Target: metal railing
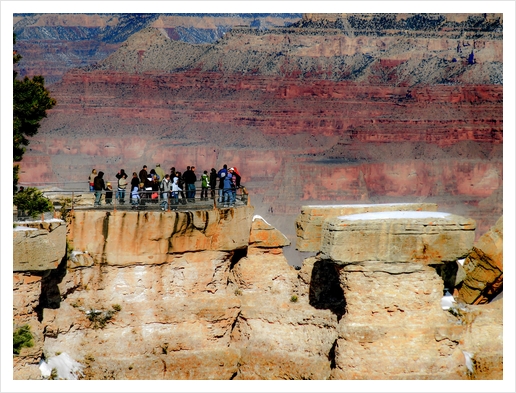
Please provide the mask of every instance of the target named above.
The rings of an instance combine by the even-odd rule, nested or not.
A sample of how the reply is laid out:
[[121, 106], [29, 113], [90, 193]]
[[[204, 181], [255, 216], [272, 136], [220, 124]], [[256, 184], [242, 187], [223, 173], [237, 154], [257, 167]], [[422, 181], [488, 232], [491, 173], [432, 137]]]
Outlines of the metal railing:
[[[19, 183], [25, 187], [33, 187], [40, 188], [44, 196], [50, 199], [54, 205], [56, 211], [67, 209], [91, 210], [95, 209], [106, 210], [160, 210], [164, 211], [179, 210], [207, 210], [242, 206], [250, 204], [249, 194], [244, 186], [239, 187], [225, 192], [217, 187], [215, 190], [207, 189], [207, 196], [201, 196], [202, 188], [197, 187], [191, 190], [184, 190], [177, 193], [177, 202], [172, 192], [167, 192], [152, 190], [138, 190], [138, 198], [133, 198], [135, 192], [125, 191], [122, 195], [118, 190], [106, 191], [96, 191], [72, 189], [65, 190], [61, 189], [57, 190], [48, 189], [49, 184], [60, 184], [58, 183], [37, 183], [40, 187], [33, 185], [36, 183]], [[12, 216], [20, 220], [28, 218], [27, 216], [20, 216], [19, 212], [15, 211]]]

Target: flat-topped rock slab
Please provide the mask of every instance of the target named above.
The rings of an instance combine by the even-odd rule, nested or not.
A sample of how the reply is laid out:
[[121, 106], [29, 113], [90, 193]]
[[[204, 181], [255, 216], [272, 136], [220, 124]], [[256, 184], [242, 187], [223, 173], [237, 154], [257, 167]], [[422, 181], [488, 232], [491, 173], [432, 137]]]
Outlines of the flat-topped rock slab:
[[331, 260], [340, 265], [370, 261], [395, 262], [412, 262], [426, 264], [437, 264], [454, 261], [465, 256], [471, 251], [474, 241], [476, 224], [474, 220], [443, 212], [417, 211], [385, 211], [380, 212], [344, 215], [326, 220], [323, 226], [322, 233], [321, 258]]
[[299, 251], [308, 252], [316, 252], [321, 249], [322, 229], [323, 224], [326, 219], [347, 215], [371, 212], [390, 211], [437, 211], [437, 204], [433, 203], [388, 203], [386, 204], [355, 204], [333, 205], [310, 205], [302, 206], [301, 212], [296, 221], [296, 247]]

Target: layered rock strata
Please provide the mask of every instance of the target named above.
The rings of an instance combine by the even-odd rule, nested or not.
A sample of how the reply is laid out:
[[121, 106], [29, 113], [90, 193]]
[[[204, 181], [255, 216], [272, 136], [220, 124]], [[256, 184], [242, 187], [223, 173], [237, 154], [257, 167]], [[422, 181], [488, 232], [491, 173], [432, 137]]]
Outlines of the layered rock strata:
[[433, 202], [453, 213], [474, 218], [483, 233], [501, 213], [503, 118], [503, 15], [477, 14], [337, 14], [305, 17], [298, 25], [271, 29], [237, 28], [215, 44], [201, 46], [175, 42], [168, 33], [168, 20], [130, 36], [119, 50], [89, 69], [73, 70], [50, 89], [57, 102], [24, 156], [20, 177], [22, 182], [52, 182], [83, 187], [92, 168], [103, 169], [110, 180], [120, 168], [133, 171], [156, 162], [178, 168], [193, 164], [207, 170], [227, 164], [236, 166], [243, 172], [243, 182], [252, 194], [257, 213], [264, 215], [269, 207], [293, 222], [302, 205], [323, 203]]

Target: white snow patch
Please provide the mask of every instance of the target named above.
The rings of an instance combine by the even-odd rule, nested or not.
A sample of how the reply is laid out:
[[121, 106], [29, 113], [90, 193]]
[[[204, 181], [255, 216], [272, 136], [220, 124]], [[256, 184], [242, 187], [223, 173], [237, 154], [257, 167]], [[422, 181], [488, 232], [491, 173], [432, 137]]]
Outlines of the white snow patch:
[[268, 225], [270, 225], [262, 216], [258, 215], [254, 215], [252, 221], [256, 221], [254, 220], [259, 219], [263, 221]]
[[461, 259], [457, 260], [458, 264], [459, 262], [462, 267], [465, 261], [465, 259]]
[[83, 254], [83, 252], [79, 251], [72, 251], [71, 256], [70, 254], [70, 259], [75, 262], [77, 262], [77, 260], [76, 256], [79, 255]]
[[366, 207], [387, 206], [405, 206], [413, 204], [411, 203], [386, 203], [382, 204], [353, 204], [331, 205], [306, 205], [306, 207], [313, 208], [340, 208], [359, 207], [363, 208]]
[[443, 310], [448, 310], [453, 306], [455, 302], [455, 299], [447, 290], [446, 293], [441, 300], [441, 306]]
[[17, 226], [13, 228], [13, 232], [22, 231], [34, 231], [38, 229], [34, 228], [23, 226]]
[[441, 212], [419, 211], [383, 211], [381, 212], [373, 212], [357, 214], [339, 216], [338, 219], [347, 220], [358, 220], [399, 219], [416, 219], [439, 218], [445, 218], [451, 215], [448, 213]]
[[84, 366], [72, 359], [69, 355], [65, 353], [61, 353], [60, 355], [49, 358], [47, 363], [41, 359], [39, 366], [42, 376], [47, 378], [51, 376], [52, 369], [56, 369], [57, 375], [57, 379], [72, 380], [77, 380], [79, 376], [83, 376], [82, 369], [83, 371]]
[[[64, 220], [55, 218], [50, 218], [52, 219], [47, 219], [43, 220], [43, 222], [60, 222], [64, 223]], [[41, 219], [37, 220], [29, 220], [19, 221], [17, 222], [30, 223], [41, 223], [42, 221]]]
[[469, 352], [465, 351], [462, 351], [464, 355], [467, 369], [471, 373], [473, 373], [474, 369], [473, 368], [473, 354]]

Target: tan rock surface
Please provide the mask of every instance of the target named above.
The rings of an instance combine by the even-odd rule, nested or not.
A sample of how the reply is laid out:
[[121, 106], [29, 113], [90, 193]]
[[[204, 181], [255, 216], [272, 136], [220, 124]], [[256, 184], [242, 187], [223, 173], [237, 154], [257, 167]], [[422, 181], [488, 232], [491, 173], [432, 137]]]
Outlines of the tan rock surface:
[[137, 263], [146, 264], [160, 264], [171, 260], [173, 254], [202, 250], [223, 250], [227, 251], [247, 247], [253, 213], [253, 207], [242, 207], [233, 209], [177, 212], [123, 211], [112, 212], [75, 210], [75, 216], [70, 232], [74, 250], [88, 252], [96, 263], [106, 263], [112, 265], [125, 265]]
[[296, 233], [297, 237], [296, 248], [300, 251], [309, 251], [316, 252], [321, 250], [322, 229], [325, 219], [346, 215], [382, 211], [437, 211], [437, 204], [433, 203], [394, 203], [392, 204], [369, 204], [331, 205], [327, 206], [321, 205], [312, 205], [302, 206], [300, 215], [296, 218]]
[[258, 216], [253, 217], [253, 218], [250, 236], [249, 240], [249, 244], [251, 247], [272, 248], [282, 247], [290, 245], [290, 242], [285, 235], [265, 221], [262, 217]]
[[236, 379], [325, 379], [329, 377], [330, 365], [329, 354], [336, 337], [337, 317], [327, 310], [317, 310], [309, 306], [308, 290], [298, 285], [298, 273], [287, 262], [283, 255], [250, 249], [247, 257], [242, 259], [235, 265], [234, 272], [241, 296], [241, 313], [235, 329], [235, 346], [241, 349], [239, 372]]
[[[210, 227], [214, 213], [205, 212], [196, 218], [186, 215], [186, 223], [170, 228], [167, 215], [143, 213], [123, 219], [136, 225], [138, 230], [119, 224], [104, 212], [90, 212], [77, 216], [70, 232], [75, 244], [88, 244], [92, 238], [101, 243], [97, 249], [73, 251], [68, 262], [39, 280], [28, 274], [14, 274], [17, 322], [30, 321], [38, 335], [40, 346], [18, 358], [14, 375], [19, 379], [37, 378], [36, 364], [43, 350], [46, 358], [63, 351], [85, 366], [83, 379], [177, 379], [452, 379], [499, 379], [502, 371], [501, 302], [491, 308], [480, 306], [457, 316], [442, 310], [440, 303], [444, 285], [435, 268], [420, 260], [401, 262], [365, 261], [345, 265], [319, 256], [306, 259], [300, 271], [288, 265], [280, 246], [274, 248], [270, 236], [266, 247], [251, 246], [253, 231], [275, 231], [262, 223], [251, 224], [252, 209], [241, 208], [232, 217], [222, 216]], [[168, 228], [169, 243], [185, 249], [202, 241], [203, 232], [199, 230], [205, 222], [207, 233], [227, 230], [231, 220], [249, 236], [245, 245], [235, 240], [233, 249], [227, 249], [231, 243], [214, 234], [210, 246], [223, 248], [179, 252], [171, 247], [161, 255], [161, 263], [143, 263], [140, 254], [144, 243], [161, 242], [163, 228]], [[124, 263], [105, 263], [111, 255], [102, 260], [103, 250], [114, 249], [115, 238], [127, 249]], [[467, 372], [464, 351], [472, 351], [475, 367], [473, 374]], [[34, 313], [36, 299], [44, 306], [41, 322], [37, 322]], [[112, 237], [109, 233], [121, 228], [127, 232]], [[244, 236], [228, 230], [224, 236]]]
[[[41, 228], [34, 228], [25, 230], [21, 230], [19, 225], [13, 232], [13, 271], [42, 271], [56, 268], [66, 254], [66, 227], [63, 221], [57, 221], [50, 223], [37, 223], [33, 225]], [[30, 223], [24, 223], [23, 227], [31, 225]]]
[[496, 223], [490, 230], [480, 237], [478, 241], [474, 244], [473, 249], [464, 262], [463, 266], [466, 276], [461, 287], [460, 287], [458, 296], [465, 302], [469, 304], [481, 304], [486, 303], [502, 291], [503, 287], [503, 217], [500, 217]]
[[420, 263], [433, 264], [439, 264], [445, 261], [454, 261], [467, 255], [471, 250], [475, 235], [475, 221], [447, 213], [433, 212], [407, 212], [381, 212], [342, 216], [325, 221], [323, 228], [323, 235], [321, 251], [323, 259], [331, 259], [334, 263], [345, 264], [365, 261], [408, 262], [416, 261]]

